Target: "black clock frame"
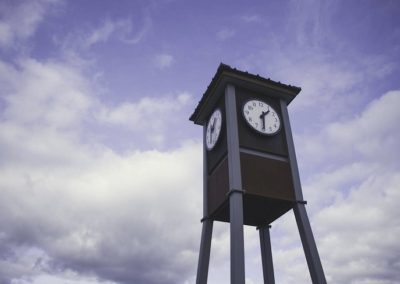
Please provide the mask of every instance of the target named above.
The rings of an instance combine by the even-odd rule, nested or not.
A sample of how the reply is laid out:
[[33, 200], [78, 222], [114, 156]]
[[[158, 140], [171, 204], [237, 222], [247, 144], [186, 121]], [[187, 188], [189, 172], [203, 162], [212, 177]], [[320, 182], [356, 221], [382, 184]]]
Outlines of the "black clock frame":
[[[215, 143], [212, 148], [207, 147], [207, 145], [206, 140], [204, 142], [208, 151], [212, 151], [219, 142], [223, 126], [224, 117], [220, 108], [219, 109], [218, 107], [214, 109], [210, 115], [210, 116], [206, 125], [206, 128], [208, 128], [208, 124], [209, 122], [210, 123], [211, 118], [214, 113], [218, 110], [220, 111], [221, 115], [221, 126], [220, 133], [218, 135], [217, 139]], [[205, 135], [204, 139], [206, 139], [206, 137]]]
[[242, 112], [241, 110], [242, 115], [242, 119], [244, 119], [249, 127], [254, 131], [256, 132], [256, 134], [265, 136], [270, 137], [276, 135], [281, 131], [282, 125], [281, 119], [282, 118], [278, 117], [280, 121], [279, 128], [273, 133], [268, 133], [260, 132], [249, 123], [248, 122], [245, 116], [244, 111], [244, 106], [249, 102], [254, 100], [265, 103], [266, 104], [274, 110], [277, 114], [279, 116], [278, 112], [268, 103], [263, 100], [256, 98], [250, 98], [246, 100], [248, 101], [243, 102], [242, 105]]

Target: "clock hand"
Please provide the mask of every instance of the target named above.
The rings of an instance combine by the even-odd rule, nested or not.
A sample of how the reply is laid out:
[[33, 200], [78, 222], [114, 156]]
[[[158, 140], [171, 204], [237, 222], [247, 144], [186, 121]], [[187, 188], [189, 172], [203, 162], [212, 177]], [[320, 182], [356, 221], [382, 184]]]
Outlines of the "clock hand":
[[262, 115], [261, 113], [260, 118], [262, 121], [262, 129], [265, 130], [265, 116], [270, 112], [269, 108], [267, 112], [262, 111]]
[[214, 117], [214, 119], [211, 126], [211, 132], [214, 132], [216, 120]]
[[212, 134], [214, 133], [215, 127], [215, 118], [214, 118], [210, 127], [210, 132], [209, 141], [211, 145], [212, 142]]

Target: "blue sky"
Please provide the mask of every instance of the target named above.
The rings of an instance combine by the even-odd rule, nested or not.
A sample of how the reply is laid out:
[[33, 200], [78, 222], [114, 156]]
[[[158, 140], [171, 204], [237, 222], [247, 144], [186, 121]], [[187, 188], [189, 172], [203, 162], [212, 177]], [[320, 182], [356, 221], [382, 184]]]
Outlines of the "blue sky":
[[[0, 284], [48, 283], [91, 284], [96, 283], [119, 284], [194, 283], [200, 239], [202, 204], [202, 129], [187, 120], [212, 78], [220, 62], [278, 81], [301, 87], [302, 91], [289, 107], [304, 196], [328, 283], [387, 284], [400, 282], [399, 216], [400, 182], [399, 144], [400, 140], [400, 69], [400, 2], [387, 0], [379, 1], [196, 1], [165, 0], [141, 1], [71, 1], [51, 0], [2, 1], [0, 7]], [[289, 212], [272, 224], [271, 232], [276, 283], [311, 283], [293, 214]], [[229, 283], [229, 225], [216, 223], [212, 242], [209, 283]], [[263, 283], [257, 231], [253, 228], [245, 228], [246, 283]]]

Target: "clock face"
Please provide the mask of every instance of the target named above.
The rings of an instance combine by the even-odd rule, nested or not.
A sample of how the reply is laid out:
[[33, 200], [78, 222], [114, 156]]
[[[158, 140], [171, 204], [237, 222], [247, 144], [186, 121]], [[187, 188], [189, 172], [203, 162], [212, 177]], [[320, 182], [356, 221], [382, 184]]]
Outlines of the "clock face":
[[206, 142], [206, 147], [208, 150], [212, 150], [217, 142], [220, 135], [222, 123], [222, 114], [220, 110], [216, 109], [211, 116], [208, 122], [206, 132], [206, 138], [205, 136]]
[[281, 126], [280, 119], [277, 113], [271, 106], [266, 103], [262, 101], [253, 99], [246, 102], [243, 106], [243, 114], [244, 118], [248, 124], [252, 128], [258, 132], [262, 134], [269, 135], [274, 135], [279, 131]]

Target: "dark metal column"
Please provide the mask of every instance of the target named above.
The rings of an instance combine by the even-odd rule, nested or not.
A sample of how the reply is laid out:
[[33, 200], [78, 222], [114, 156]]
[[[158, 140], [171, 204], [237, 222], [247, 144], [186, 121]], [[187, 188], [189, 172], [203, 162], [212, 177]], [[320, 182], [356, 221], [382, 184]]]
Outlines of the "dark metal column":
[[281, 109], [284, 129], [287, 142], [288, 152], [288, 157], [290, 165], [293, 182], [295, 196], [296, 200], [301, 201], [303, 200], [303, 196], [299, 173], [297, 162], [294, 145], [291, 129], [289, 117], [287, 107], [287, 105], [285, 101], [281, 99], [280, 102]]
[[287, 105], [285, 101], [281, 100], [280, 102], [285, 132], [288, 148], [288, 155], [292, 173], [294, 189], [297, 202], [294, 207], [294, 212], [302, 243], [306, 258], [313, 284], [326, 284], [326, 281], [323, 269], [318, 252], [309, 221], [306, 211], [303, 199], [302, 190], [296, 157], [294, 145], [287, 108]]
[[306, 211], [304, 203], [297, 203], [294, 208], [294, 212], [302, 243], [311, 277], [312, 283], [317, 284], [327, 284], [325, 277], [323, 269], [318, 252], [309, 221]]
[[[198, 265], [197, 271], [196, 284], [207, 284], [209, 264], [211, 246], [213, 225], [213, 221], [207, 218], [208, 212], [208, 182], [207, 184], [208, 176], [207, 161], [206, 157], [207, 153], [205, 143], [203, 143], [203, 209], [202, 230], [200, 247]], [[206, 136], [206, 130], [207, 126], [206, 123], [203, 127], [203, 140]]]
[[243, 215], [243, 196], [240, 163], [239, 140], [237, 122], [236, 100], [235, 87], [231, 85], [227, 85], [225, 91], [226, 121], [227, 130], [229, 177], [229, 185], [230, 227], [231, 253], [231, 284], [245, 284], [245, 272], [244, 249]]
[[209, 219], [208, 219], [203, 220], [201, 239], [199, 258], [198, 265], [197, 273], [196, 284], [205, 284], [207, 283], [209, 264], [211, 245], [212, 237], [213, 221]]
[[261, 250], [262, 262], [263, 270], [264, 284], [275, 284], [274, 274], [273, 263], [271, 246], [270, 235], [270, 225], [266, 225], [262, 227], [258, 227], [259, 231]]

